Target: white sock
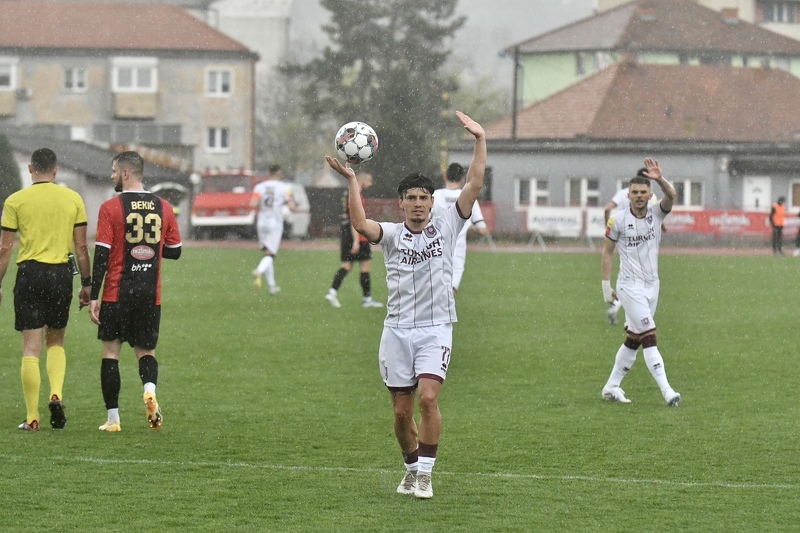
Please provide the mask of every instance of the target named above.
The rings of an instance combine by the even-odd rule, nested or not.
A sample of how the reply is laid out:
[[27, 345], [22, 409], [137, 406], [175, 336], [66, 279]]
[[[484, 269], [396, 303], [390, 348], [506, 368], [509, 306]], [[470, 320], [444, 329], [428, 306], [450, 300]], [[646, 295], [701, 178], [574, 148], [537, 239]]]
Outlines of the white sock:
[[108, 422], [113, 423], [120, 423], [119, 410], [118, 408], [113, 408], [115, 409], [109, 409], [107, 410], [108, 414], [108, 419], [107, 417]]
[[156, 386], [153, 382], [148, 382], [144, 384], [144, 393], [148, 393], [149, 392], [153, 394], [155, 394], [156, 390]]
[[272, 261], [270, 261], [267, 268], [266, 272], [266, 276], [267, 282], [269, 287], [274, 287], [275, 285], [274, 266]]
[[420, 456], [418, 462], [418, 473], [424, 473], [431, 474], [435, 461], [435, 457], [424, 457]]
[[336, 289], [330, 288], [329, 287], [328, 294], [330, 296], [337, 296], [338, 292]]
[[271, 265], [274, 257], [266, 255], [262, 258], [257, 267], [256, 271], [259, 275], [263, 275], [268, 269]]
[[619, 387], [623, 379], [635, 362], [637, 353], [638, 350], [634, 350], [622, 344], [617, 352], [614, 366], [606, 384], [606, 388]]
[[419, 466], [419, 462], [415, 462], [410, 464], [404, 463], [407, 470], [408, 471], [417, 473]]
[[671, 390], [665, 371], [663, 359], [659, 351], [656, 346], [644, 348], [643, 352], [645, 361], [651, 374], [657, 383], [663, 394]]

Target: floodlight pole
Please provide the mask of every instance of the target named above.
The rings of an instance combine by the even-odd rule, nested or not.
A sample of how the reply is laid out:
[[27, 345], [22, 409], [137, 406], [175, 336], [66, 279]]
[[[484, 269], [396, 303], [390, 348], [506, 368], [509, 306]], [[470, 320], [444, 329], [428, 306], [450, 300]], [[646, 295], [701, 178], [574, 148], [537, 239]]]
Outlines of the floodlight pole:
[[520, 71], [519, 58], [519, 48], [517, 45], [514, 49], [514, 54], [513, 58], [514, 64], [512, 105], [512, 121], [511, 136], [512, 140], [516, 140], [517, 136], [517, 123], [518, 101], [519, 69]]

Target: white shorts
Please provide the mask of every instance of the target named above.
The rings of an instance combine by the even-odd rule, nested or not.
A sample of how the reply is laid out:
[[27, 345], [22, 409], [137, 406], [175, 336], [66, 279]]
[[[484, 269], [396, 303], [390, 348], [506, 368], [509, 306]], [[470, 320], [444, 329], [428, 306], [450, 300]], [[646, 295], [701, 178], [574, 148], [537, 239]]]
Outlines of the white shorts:
[[444, 382], [450, 360], [452, 344], [452, 323], [443, 325], [415, 328], [396, 328], [384, 326], [379, 349], [379, 366], [384, 383], [388, 388], [413, 389], [422, 377]]
[[619, 299], [625, 312], [625, 325], [628, 330], [634, 333], [642, 333], [656, 328], [654, 317], [656, 311], [659, 295], [659, 289], [660, 283], [651, 286], [647, 286], [623, 284], [618, 284], [616, 292]]
[[268, 224], [257, 226], [257, 231], [259, 243], [261, 247], [269, 251], [273, 255], [277, 254], [282, 239], [283, 229], [283, 222], [281, 221]]

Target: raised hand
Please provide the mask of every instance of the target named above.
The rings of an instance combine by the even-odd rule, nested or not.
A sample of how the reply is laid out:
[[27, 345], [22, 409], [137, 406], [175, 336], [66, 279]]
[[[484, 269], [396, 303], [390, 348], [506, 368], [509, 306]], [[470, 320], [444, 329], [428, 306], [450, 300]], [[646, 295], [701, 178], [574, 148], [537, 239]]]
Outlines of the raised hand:
[[464, 126], [464, 128], [477, 138], [485, 137], [485, 132], [482, 126], [467, 115], [460, 111], [456, 111], [456, 115]]
[[645, 174], [649, 179], [653, 180], [657, 180], [663, 177], [663, 174], [658, 161], [649, 157], [644, 160], [646, 170]]
[[326, 161], [331, 168], [344, 177], [348, 179], [355, 179], [356, 177], [354, 170], [350, 167], [349, 163], [344, 166], [338, 159], [329, 156], [325, 156]]

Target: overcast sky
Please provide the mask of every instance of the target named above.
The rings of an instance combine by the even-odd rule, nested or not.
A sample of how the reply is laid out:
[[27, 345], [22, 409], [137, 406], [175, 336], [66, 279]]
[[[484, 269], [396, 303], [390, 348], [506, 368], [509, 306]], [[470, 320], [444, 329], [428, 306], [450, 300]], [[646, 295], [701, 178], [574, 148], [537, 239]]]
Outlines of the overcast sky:
[[[458, 13], [467, 16], [467, 21], [455, 37], [454, 52], [458, 62], [468, 75], [477, 77], [492, 76], [499, 86], [510, 86], [512, 78], [512, 61], [499, 56], [501, 51], [514, 44], [550, 30], [592, 15], [593, 0], [459, 0]], [[319, 6], [319, 0], [294, 0], [290, 33], [291, 49], [299, 55], [298, 59], [307, 60], [315, 47], [319, 51], [327, 42], [319, 27], [328, 21], [329, 12]]]

